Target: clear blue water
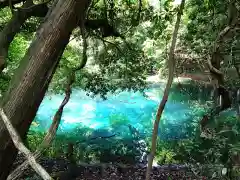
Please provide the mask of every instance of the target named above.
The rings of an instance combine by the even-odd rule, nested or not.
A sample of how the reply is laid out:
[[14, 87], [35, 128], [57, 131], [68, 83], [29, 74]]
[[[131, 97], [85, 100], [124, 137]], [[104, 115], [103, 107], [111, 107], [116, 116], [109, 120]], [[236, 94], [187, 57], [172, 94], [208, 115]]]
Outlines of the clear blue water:
[[[129, 124], [143, 134], [147, 134], [151, 133], [155, 116], [157, 108], [163, 93], [163, 86], [158, 87], [153, 87], [146, 90], [144, 95], [139, 92], [121, 92], [117, 94], [109, 94], [107, 100], [103, 100], [97, 97], [93, 99], [91, 97], [87, 96], [85, 92], [80, 90], [74, 90], [70, 100], [64, 110], [61, 123], [58, 130], [58, 134], [70, 133], [75, 131], [76, 129], [84, 126], [92, 129], [96, 132], [106, 132], [112, 131], [121, 133], [126, 130], [126, 125]], [[159, 131], [159, 137], [170, 139], [183, 138], [188, 135], [187, 125], [189, 122], [198, 121], [203, 114], [204, 110], [200, 108], [196, 112], [196, 100], [194, 100], [186, 94], [185, 95], [181, 92], [177, 91], [171, 94], [165, 108]], [[49, 127], [52, 121], [54, 115], [65, 95], [47, 95], [44, 99], [39, 109], [35, 120], [31, 127], [31, 130], [36, 131], [46, 131]]]

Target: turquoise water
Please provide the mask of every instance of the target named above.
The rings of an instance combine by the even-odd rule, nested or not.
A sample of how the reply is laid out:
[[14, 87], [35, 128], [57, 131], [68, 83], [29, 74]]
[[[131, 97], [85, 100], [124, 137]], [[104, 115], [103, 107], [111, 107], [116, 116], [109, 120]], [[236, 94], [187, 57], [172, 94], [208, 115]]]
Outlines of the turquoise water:
[[[59, 134], [75, 132], [76, 128], [86, 127], [91, 129], [98, 133], [108, 134], [112, 132], [122, 133], [128, 129], [127, 126], [129, 124], [139, 132], [146, 135], [150, 135], [157, 108], [162, 96], [164, 85], [160, 85], [147, 89], [144, 93], [136, 92], [128, 92], [126, 91], [115, 94], [109, 94], [107, 100], [103, 100], [98, 97], [94, 98], [87, 96], [85, 91], [79, 90], [74, 90], [70, 100], [64, 110], [61, 123], [57, 133]], [[192, 124], [200, 119], [204, 111], [203, 108], [198, 107], [196, 112], [196, 105], [199, 100], [196, 96], [197, 90], [194, 96], [190, 97], [189, 93], [184, 93], [179, 91], [173, 90], [166, 105], [159, 130], [159, 136], [169, 139], [184, 138], [189, 136], [189, 124]], [[63, 95], [47, 95], [44, 99], [39, 109], [35, 120], [31, 127], [31, 130], [36, 131], [46, 131], [49, 127], [52, 121], [54, 115], [64, 97]], [[203, 104], [206, 102], [203, 99]], [[191, 89], [189, 92], [193, 92]]]

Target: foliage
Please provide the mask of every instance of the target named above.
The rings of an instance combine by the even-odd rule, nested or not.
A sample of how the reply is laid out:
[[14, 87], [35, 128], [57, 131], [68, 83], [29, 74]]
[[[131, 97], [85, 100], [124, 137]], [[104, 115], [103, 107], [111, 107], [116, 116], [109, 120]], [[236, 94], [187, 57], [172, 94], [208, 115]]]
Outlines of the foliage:
[[[58, 134], [55, 139], [51, 146], [47, 150], [44, 154], [45, 157], [54, 158], [66, 158], [68, 149], [68, 144], [73, 142], [74, 148], [74, 159], [78, 162], [82, 161], [85, 162], [107, 162], [119, 163], [132, 164], [136, 163], [137, 159], [141, 156], [144, 146], [140, 141], [141, 137], [136, 136], [132, 135], [115, 136], [107, 138], [96, 137], [92, 137], [94, 130], [84, 127], [80, 127], [70, 133], [66, 134]], [[45, 134], [45, 133], [33, 131], [30, 131], [27, 136], [26, 143], [31, 150], [35, 151], [43, 139]], [[125, 131], [128, 135], [128, 127], [126, 127]]]
[[[114, 92], [119, 89], [124, 90], [143, 90], [146, 86], [145, 80], [149, 73], [154, 73], [160, 68], [164, 69], [164, 65], [166, 54], [165, 50], [163, 50], [170, 39], [171, 25], [174, 15], [177, 11], [176, 7], [169, 1], [162, 3], [160, 8], [155, 7], [150, 1], [142, 1], [141, 10], [137, 1], [107, 1], [106, 5], [103, 0], [93, 3], [88, 15], [88, 19], [102, 19], [107, 17], [108, 22], [124, 37], [110, 37], [102, 38], [99, 30], [89, 30], [88, 47], [88, 65], [84, 70], [78, 73], [75, 87], [88, 91], [90, 95], [100, 94], [102, 98], [106, 98], [106, 92]], [[62, 93], [66, 78], [70, 68], [77, 66], [81, 62], [82, 42], [81, 35], [79, 30], [75, 30], [72, 35], [70, 44], [65, 50], [59, 66], [56, 72], [49, 88], [49, 92]], [[24, 24], [19, 35], [26, 40], [30, 42], [33, 33], [40, 23], [42, 19], [32, 17]], [[8, 69], [15, 70], [15, 65], [19, 64], [18, 58], [13, 57], [15, 64], [8, 64]], [[0, 11], [8, 18], [5, 22], [9, 19], [11, 14], [8, 8]], [[10, 51], [20, 51], [25, 52], [26, 48], [13, 47]], [[3, 86], [3, 92], [7, 86]]]
[[226, 16], [228, 9], [228, 5], [227, 1], [206, 1], [203, 3], [199, 0], [193, 0], [188, 2], [188, 4], [186, 16], [187, 23], [186, 27], [186, 31], [183, 35], [182, 39], [185, 44], [185, 46], [190, 46], [189, 48], [193, 51], [199, 54], [203, 54], [203, 52], [207, 52], [212, 49], [210, 47], [214, 44], [212, 44], [215, 40], [220, 30], [221, 30], [226, 26], [227, 20], [227, 16]]
[[16, 68], [18, 67], [19, 63], [24, 55], [26, 50], [28, 47], [30, 43], [23, 35], [23, 34], [19, 33], [14, 39], [9, 48], [8, 61], [8, 66], [0, 76], [0, 94], [6, 90], [8, 86], [10, 80]]
[[[198, 128], [190, 138], [181, 140], [158, 140], [157, 148], [157, 152], [155, 160], [160, 164], [174, 164], [181, 163], [194, 165], [192, 168], [202, 175], [210, 177], [214, 175], [223, 177], [218, 173], [225, 167], [231, 167], [230, 165], [239, 165], [239, 155], [240, 151], [239, 138], [240, 125], [239, 122], [235, 116], [227, 116], [222, 115], [214, 120], [208, 126], [213, 134], [214, 135], [207, 138], [201, 137]], [[148, 148], [151, 140], [148, 136], [143, 139], [139, 136], [134, 136], [134, 133], [130, 136], [127, 135], [128, 128], [122, 129], [125, 134], [120, 134], [110, 138], [103, 139], [99, 138], [91, 140], [92, 129], [80, 127], [71, 133], [63, 134], [59, 134], [50, 148], [46, 152], [43, 156], [54, 158], [66, 158], [68, 143], [76, 143], [74, 147], [74, 159], [78, 162], [82, 161], [87, 162], [103, 162], [126, 163], [136, 163], [137, 161], [136, 157], [140, 157], [144, 151], [144, 145], [140, 143], [141, 139], [146, 141]], [[28, 135], [27, 143], [31, 150], [35, 150], [43, 138], [44, 133], [31, 131]], [[121, 116], [114, 115], [118, 120], [115, 125], [120, 126], [122, 117], [123, 124], [125, 126], [127, 119]], [[238, 170], [235, 166], [232, 170], [232, 175], [235, 176]], [[202, 166], [197, 167], [198, 164]]]
[[[239, 135], [240, 127], [239, 121], [236, 117], [232, 116], [227, 117], [227, 119], [223, 116], [222, 118], [219, 117], [212, 121], [208, 126], [211, 133], [212, 134], [205, 137], [201, 137], [199, 131], [200, 130], [196, 131], [196, 135], [192, 138], [184, 140], [177, 142], [173, 149], [175, 153], [174, 159], [175, 159], [183, 163], [188, 163], [195, 164], [199, 163], [203, 165], [205, 164], [222, 165], [225, 167], [230, 168], [235, 165], [238, 165], [239, 161], [238, 157], [239, 155]], [[207, 173], [207, 171], [204, 172]]]
[[109, 123], [111, 127], [115, 129], [116, 127], [116, 129], [122, 127], [120, 126], [125, 126], [129, 124], [130, 122], [127, 117], [123, 115], [114, 114], [110, 116], [109, 119]]
[[11, 13], [9, 9], [10, 8], [4, 8], [0, 10], [0, 30], [2, 30], [6, 24], [10, 19], [11, 17]]

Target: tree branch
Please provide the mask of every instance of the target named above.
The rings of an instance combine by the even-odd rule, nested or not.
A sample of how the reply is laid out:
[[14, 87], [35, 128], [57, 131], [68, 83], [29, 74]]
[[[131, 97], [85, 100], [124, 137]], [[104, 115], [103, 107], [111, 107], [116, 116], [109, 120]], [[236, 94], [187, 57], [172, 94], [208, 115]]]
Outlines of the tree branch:
[[84, 24], [86, 28], [87, 29], [96, 30], [100, 29], [100, 33], [102, 36], [103, 37], [107, 37], [111, 36], [116, 37], [122, 37], [122, 35], [114, 29], [114, 27], [110, 25], [106, 19], [95, 19], [91, 20], [86, 20], [85, 24]]
[[[11, 19], [0, 33], [0, 74], [6, 65], [6, 61], [5, 63], [8, 53], [8, 51], [9, 47], [15, 36], [20, 30], [21, 27], [28, 18], [32, 16], [40, 17], [44, 17], [47, 13], [48, 12], [48, 8], [46, 4], [41, 4], [37, 5], [27, 11], [17, 11], [13, 14], [12, 19]], [[29, 5], [27, 1], [23, 6], [23, 8], [28, 7], [29, 7]]]
[[[47, 0], [47, 1], [42, 3], [36, 4], [34, 4], [28, 7], [15, 8], [15, 9], [22, 10], [30, 10], [36, 7], [37, 6], [41, 5], [45, 5], [53, 0]], [[12, 0], [10, 0], [10, 1], [11, 1]]]
[[84, 22], [84, 20], [81, 20], [80, 23], [80, 28], [82, 36], [83, 42], [83, 47], [82, 60], [79, 66], [80, 67], [75, 68], [74, 70], [75, 72], [81, 69], [86, 65], [87, 61], [87, 45], [88, 47], [87, 42], [87, 37], [86, 30]]
[[41, 165], [37, 163], [34, 157], [31, 153], [24, 145], [20, 138], [20, 137], [16, 131], [8, 118], [4, 112], [3, 109], [0, 109], [0, 115], [9, 133], [14, 144], [19, 151], [24, 154], [24, 155], [28, 162], [35, 171], [45, 180], [50, 180], [52, 179], [48, 173], [46, 171]]
[[124, 55], [124, 54], [121, 49], [118, 45], [112, 42], [108, 41], [101, 37], [95, 34], [93, 35], [98, 39], [99, 39], [104, 43], [105, 42], [112, 45], [113, 46], [122, 54]]
[[210, 58], [208, 58], [208, 63], [209, 69], [211, 72], [215, 72], [216, 74], [223, 75], [223, 73], [212, 65]]
[[177, 16], [177, 20], [175, 26], [172, 38], [172, 41], [170, 49], [168, 64], [169, 70], [168, 79], [167, 84], [164, 91], [164, 94], [158, 108], [154, 125], [152, 136], [152, 140], [150, 156], [149, 156], [147, 169], [146, 174], [146, 180], [150, 180], [151, 171], [152, 167], [153, 161], [156, 151], [157, 138], [160, 120], [165, 106], [168, 99], [169, 92], [173, 81], [175, 65], [175, 59], [174, 54], [177, 38], [178, 30], [180, 25], [181, 17], [182, 16], [185, 3], [185, 0], [182, 0], [180, 7], [180, 9]]

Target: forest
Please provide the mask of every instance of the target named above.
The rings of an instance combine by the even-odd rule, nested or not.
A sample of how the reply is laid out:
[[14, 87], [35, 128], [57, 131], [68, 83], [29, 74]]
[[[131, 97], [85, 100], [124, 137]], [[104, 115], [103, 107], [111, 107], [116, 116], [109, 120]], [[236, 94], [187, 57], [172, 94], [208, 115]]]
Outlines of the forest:
[[240, 96], [240, 0], [0, 0], [0, 180], [135, 180], [171, 180], [192, 179], [237, 180], [240, 176]]

